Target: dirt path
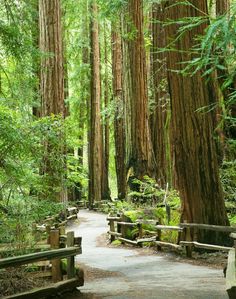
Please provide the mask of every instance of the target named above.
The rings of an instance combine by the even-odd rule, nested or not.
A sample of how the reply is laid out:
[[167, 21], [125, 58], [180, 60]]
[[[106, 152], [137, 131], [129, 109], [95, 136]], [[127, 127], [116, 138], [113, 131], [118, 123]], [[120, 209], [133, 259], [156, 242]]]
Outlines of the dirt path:
[[113, 248], [106, 245], [106, 241], [105, 234], [108, 229], [105, 215], [87, 211], [80, 211], [79, 215], [81, 220], [80, 226], [75, 223], [68, 228], [75, 231], [76, 236], [82, 236], [82, 242], [83, 254], [76, 258], [77, 263], [84, 266], [85, 274], [85, 285], [80, 290], [81, 294], [75, 294], [64, 299], [75, 299], [79, 298], [96, 299], [106, 298], [129, 299], [137, 298], [150, 299], [228, 299], [225, 289], [225, 281], [221, 270], [180, 262], [170, 259], [163, 255], [145, 253], [142, 249], [124, 248]]

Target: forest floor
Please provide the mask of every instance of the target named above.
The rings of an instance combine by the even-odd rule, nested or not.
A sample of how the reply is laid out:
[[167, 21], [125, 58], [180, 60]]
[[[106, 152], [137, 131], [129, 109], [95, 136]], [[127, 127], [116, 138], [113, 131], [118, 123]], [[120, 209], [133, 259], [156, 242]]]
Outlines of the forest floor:
[[83, 254], [76, 257], [76, 263], [85, 270], [85, 285], [76, 293], [63, 297], [65, 299], [100, 299], [104, 298], [111, 299], [131, 299], [135, 298], [156, 299], [228, 299], [225, 289], [225, 280], [223, 276], [222, 265], [222, 260], [215, 264], [215, 258], [212, 259], [212, 265], [207, 265], [208, 261], [204, 261], [204, 259], [191, 260], [185, 259], [170, 253], [158, 253], [151, 249], [147, 249], [127, 247], [117, 247], [109, 244], [106, 235], [108, 228], [105, 215], [89, 211], [82, 210], [79, 214], [80, 223], [75, 222], [70, 224], [67, 230], [74, 230], [77, 237], [82, 235], [82, 242]]

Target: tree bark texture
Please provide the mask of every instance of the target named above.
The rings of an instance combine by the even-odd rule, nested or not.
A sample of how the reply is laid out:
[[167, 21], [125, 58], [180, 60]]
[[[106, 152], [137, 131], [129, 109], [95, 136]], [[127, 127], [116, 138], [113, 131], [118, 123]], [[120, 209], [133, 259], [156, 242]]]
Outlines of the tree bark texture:
[[116, 153], [115, 158], [117, 181], [118, 199], [125, 199], [127, 190], [126, 189], [126, 163], [125, 165], [126, 158], [126, 154], [125, 143], [126, 145], [125, 134], [125, 98], [123, 90], [122, 61], [122, 50], [121, 29], [113, 24], [112, 39], [112, 60], [113, 82], [113, 95], [115, 103], [115, 111], [114, 126], [115, 148]]
[[[102, 193], [102, 199], [110, 199], [109, 178], [109, 161], [110, 153], [109, 155], [110, 147], [110, 132], [109, 117], [106, 113], [103, 126], [104, 136], [103, 157], [103, 172]], [[106, 109], [108, 108], [109, 100], [109, 86], [108, 67], [108, 45], [107, 40], [108, 36], [107, 36], [106, 32], [108, 29], [106, 25], [106, 23], [104, 23], [104, 61], [105, 65], [103, 85], [104, 87], [104, 108]]]
[[151, 56], [151, 63], [152, 85], [153, 94], [152, 98], [153, 102], [153, 108], [151, 108], [150, 122], [152, 141], [156, 164], [156, 178], [160, 185], [164, 188], [167, 182], [171, 180], [170, 172], [169, 127], [168, 122], [169, 98], [167, 82], [166, 56], [166, 52], [157, 52], [166, 47], [165, 38], [165, 34], [163, 25], [164, 17], [164, 12], [161, 4], [153, 3], [152, 7], [151, 26], [152, 39]]
[[216, 0], [216, 15], [219, 16], [226, 14], [229, 10], [230, 6], [230, 0]]
[[[213, 136], [215, 111], [211, 112], [198, 111], [203, 107], [207, 107], [217, 100], [212, 88], [203, 78], [201, 72], [199, 72], [192, 76], [184, 76], [178, 71], [184, 68], [184, 63], [194, 58], [189, 51], [194, 45], [194, 38], [198, 35], [202, 35], [208, 24], [207, 20], [197, 27], [188, 31], [181, 37], [177, 38], [179, 26], [177, 20], [184, 18], [205, 16], [202, 14], [207, 13], [207, 0], [191, 0], [189, 5], [177, 4], [178, 1], [166, 1], [165, 6], [165, 18], [176, 22], [166, 27], [167, 43], [178, 51], [168, 51], [167, 56], [168, 78], [171, 101], [172, 122], [171, 123], [172, 132], [171, 136], [172, 140], [174, 156], [174, 164], [177, 178], [177, 189], [179, 190], [182, 201], [182, 221], [211, 224], [225, 225], [229, 224], [226, 213], [219, 175], [216, 146]], [[199, 241], [214, 243], [218, 241], [224, 242], [219, 235], [203, 231], [199, 236]]]
[[134, 176], [141, 179], [146, 175], [153, 176], [154, 172], [153, 149], [152, 150], [150, 130], [148, 120], [148, 104], [147, 81], [147, 75], [146, 60], [143, 27], [143, 1], [139, 0], [130, 0], [128, 5], [129, 17], [129, 25], [130, 35], [128, 43], [131, 80], [131, 136], [132, 150], [130, 162], [130, 166], [132, 166], [134, 171]]
[[61, 15], [60, 0], [39, 0], [39, 15], [40, 37], [40, 49], [44, 56], [41, 61], [41, 74], [40, 87], [42, 99], [42, 116], [49, 116], [52, 114], [64, 116], [65, 111], [64, 96], [64, 70], [63, 63], [64, 65], [62, 36]]
[[[63, 44], [61, 18], [61, 13], [60, 0], [53, 0], [49, 1], [45, 0], [39, 0], [39, 48], [42, 53], [40, 75], [40, 90], [42, 107], [41, 111], [43, 117], [55, 115], [64, 118], [65, 113], [64, 94], [64, 71]], [[47, 177], [50, 195], [48, 195], [56, 200], [65, 201], [67, 200], [67, 194], [65, 186], [64, 187], [65, 179], [66, 165], [64, 157], [65, 153], [65, 138], [63, 130], [62, 128], [58, 136], [57, 144], [53, 143], [50, 139], [45, 142], [45, 150], [43, 166], [43, 172]], [[58, 155], [57, 160], [54, 155]], [[58, 164], [60, 160], [60, 167]], [[55, 160], [57, 161], [55, 165]]]
[[93, 1], [91, 5], [91, 63], [91, 84], [90, 123], [89, 150], [89, 203], [91, 208], [95, 201], [100, 201], [102, 192], [101, 188], [102, 186], [102, 143], [101, 120], [100, 106], [101, 100], [101, 92], [100, 69], [100, 60], [99, 37], [99, 31], [97, 19], [98, 11], [96, 1]]

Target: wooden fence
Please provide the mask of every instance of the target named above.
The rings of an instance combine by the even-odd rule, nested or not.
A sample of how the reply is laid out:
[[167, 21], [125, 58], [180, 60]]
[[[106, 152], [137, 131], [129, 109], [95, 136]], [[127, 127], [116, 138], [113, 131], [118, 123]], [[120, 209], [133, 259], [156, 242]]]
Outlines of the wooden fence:
[[[50, 265], [50, 271], [46, 271], [37, 273], [32, 272], [32, 276], [44, 278], [47, 277], [51, 277], [52, 283], [42, 288], [35, 289], [22, 293], [5, 297], [2, 299], [14, 299], [18, 298], [27, 299], [42, 298], [58, 294], [62, 294], [63, 292], [70, 291], [79, 286], [82, 286], [84, 282], [83, 275], [83, 271], [75, 268], [75, 256], [82, 253], [81, 245], [82, 239], [81, 237], [75, 237], [73, 231], [65, 233], [64, 222], [52, 226], [48, 224], [40, 227], [36, 226], [34, 232], [40, 240], [35, 245], [33, 248], [24, 248], [35, 252], [27, 254], [5, 258], [0, 259], [0, 269], [6, 269], [10, 267], [16, 267], [28, 264], [38, 265], [40, 263], [42, 266], [43, 261], [47, 261], [45, 265]], [[73, 208], [68, 213], [65, 221], [75, 218], [75, 212], [77, 217], [77, 211]], [[0, 254], [3, 253], [9, 252], [9, 244], [4, 244], [0, 249]], [[47, 232], [47, 239], [43, 241], [41, 239], [42, 232]], [[62, 263], [62, 259], [66, 259], [66, 263]], [[48, 223], [55, 220], [53, 217]]]
[[[192, 257], [192, 251], [196, 248], [228, 252], [228, 264], [226, 274], [226, 279], [227, 291], [230, 299], [236, 299], [236, 227], [189, 223], [182, 223], [177, 226], [169, 226], [157, 224], [155, 226], [154, 236], [143, 238], [143, 225], [149, 223], [155, 224], [154, 220], [150, 222], [139, 220], [134, 223], [130, 223], [124, 215], [120, 216], [110, 216], [106, 219], [109, 221], [109, 232], [111, 242], [117, 239], [124, 243], [135, 245], [141, 245], [145, 242], [151, 242], [157, 245], [157, 250], [161, 250], [162, 247], [169, 247], [179, 251], [185, 248], [187, 257]], [[234, 240], [234, 247], [230, 247], [208, 244], [201, 243], [197, 241], [198, 230], [210, 230], [216, 232], [220, 232], [229, 233]], [[164, 241], [162, 241], [162, 231], [176, 231], [181, 234], [181, 240], [178, 244]], [[137, 228], [138, 232], [138, 237], [134, 240], [127, 239], [127, 228], [131, 228]]]

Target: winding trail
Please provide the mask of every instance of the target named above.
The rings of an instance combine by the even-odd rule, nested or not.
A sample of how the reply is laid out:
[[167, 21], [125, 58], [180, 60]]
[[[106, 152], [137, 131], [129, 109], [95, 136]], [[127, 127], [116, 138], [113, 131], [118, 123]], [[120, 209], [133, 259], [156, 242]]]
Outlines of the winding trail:
[[73, 229], [76, 236], [82, 236], [82, 242], [83, 254], [76, 257], [76, 262], [84, 267], [85, 271], [85, 285], [80, 288], [81, 294], [73, 295], [70, 299], [89, 298], [98, 299], [102, 298], [113, 299], [131, 299], [135, 298], [152, 299], [228, 299], [225, 289], [225, 281], [221, 270], [212, 269], [204, 266], [198, 266], [176, 261], [159, 254], [145, 254], [142, 249], [124, 248], [113, 248], [104, 244], [105, 239], [104, 235], [108, 229], [105, 215], [84, 210], [79, 212], [80, 225], [73, 223], [68, 229]]

